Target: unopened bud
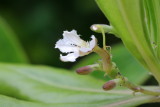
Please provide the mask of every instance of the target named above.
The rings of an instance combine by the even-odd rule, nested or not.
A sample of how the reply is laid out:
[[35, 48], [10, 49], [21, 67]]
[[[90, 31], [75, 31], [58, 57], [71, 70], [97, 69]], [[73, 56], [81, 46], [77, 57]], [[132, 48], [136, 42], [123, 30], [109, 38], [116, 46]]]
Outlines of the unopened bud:
[[116, 82], [113, 80], [111, 80], [109, 81], [103, 85], [103, 89], [106, 91], [110, 90], [116, 87]]
[[90, 28], [91, 30], [97, 33], [102, 33], [103, 30], [104, 33], [108, 33], [113, 34], [117, 37], [119, 37], [116, 32], [114, 28], [112, 26], [104, 24], [93, 24]]
[[102, 33], [102, 29], [105, 33], [108, 33], [112, 31], [112, 26], [107, 25], [103, 24], [95, 24], [90, 27], [92, 31], [94, 31], [98, 33]]
[[90, 67], [92, 66], [85, 66], [80, 68], [79, 67], [76, 71], [76, 73], [77, 73], [81, 75], [86, 75], [92, 72], [94, 70]]

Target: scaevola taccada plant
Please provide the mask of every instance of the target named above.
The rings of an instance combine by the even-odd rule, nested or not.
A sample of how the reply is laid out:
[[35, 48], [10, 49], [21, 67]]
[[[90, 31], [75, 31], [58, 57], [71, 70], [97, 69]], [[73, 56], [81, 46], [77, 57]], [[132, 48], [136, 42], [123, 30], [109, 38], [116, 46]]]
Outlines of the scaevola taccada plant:
[[160, 92], [147, 90], [133, 84], [125, 77], [121, 74], [118, 68], [114, 62], [112, 62], [111, 47], [106, 45], [105, 37], [105, 33], [109, 33], [113, 34], [118, 37], [122, 40], [124, 44], [132, 54], [132, 55], [136, 57], [141, 64], [150, 71], [160, 84], [160, 11], [159, 13], [160, 7], [160, 0], [96, 0], [98, 5], [110, 22], [110, 25], [100, 24], [95, 24], [91, 26], [91, 30], [98, 33], [102, 33], [103, 39], [103, 48], [98, 46], [98, 40], [92, 34], [91, 41], [86, 41], [82, 40], [75, 30], [69, 31], [64, 31], [63, 35], [63, 39], [61, 39], [56, 43], [55, 48], [57, 48], [63, 53], [68, 55], [60, 55], [60, 59], [65, 62], [69, 61], [70, 62], [74, 62], [79, 57], [90, 54], [91, 52], [95, 52], [101, 57], [101, 61], [98, 61], [98, 63], [91, 65], [87, 65], [84, 67], [79, 68], [75, 71], [79, 74], [84, 75], [88, 74], [93, 71], [98, 69], [104, 71], [107, 76], [111, 78], [111, 80], [107, 82], [103, 85], [103, 90], [110, 90], [118, 85], [126, 87], [134, 91], [135, 92], [139, 92], [150, 95], [160, 95]]

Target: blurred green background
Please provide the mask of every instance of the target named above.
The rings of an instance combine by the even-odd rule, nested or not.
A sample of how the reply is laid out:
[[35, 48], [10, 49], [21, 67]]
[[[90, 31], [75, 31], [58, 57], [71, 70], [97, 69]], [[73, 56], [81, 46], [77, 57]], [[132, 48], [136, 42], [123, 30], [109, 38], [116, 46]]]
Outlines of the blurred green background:
[[[91, 35], [94, 34], [98, 38], [99, 42], [100, 46], [101, 45], [101, 41], [102, 39], [100, 34], [95, 33], [90, 30], [90, 26], [93, 24], [102, 24], [100, 23], [108, 24], [108, 22], [96, 4], [94, 0], [66, 0], [68, 1], [62, 0], [10, 0], [6, 0], [4, 1], [0, 1], [0, 13], [1, 17], [5, 19], [9, 25], [13, 30], [18, 38], [24, 49], [27, 54], [30, 63], [37, 64], [42, 64], [55, 66], [57, 67], [70, 68], [75, 63], [64, 63], [59, 60], [59, 54], [60, 54], [59, 50], [54, 48], [56, 41], [58, 41], [61, 37], [62, 39], [62, 34], [64, 30], [69, 30], [69, 31], [73, 29], [77, 30], [78, 34], [84, 35], [81, 37], [86, 40], [89, 40]], [[111, 35], [107, 36], [107, 44], [109, 45], [121, 41], [117, 38]]]

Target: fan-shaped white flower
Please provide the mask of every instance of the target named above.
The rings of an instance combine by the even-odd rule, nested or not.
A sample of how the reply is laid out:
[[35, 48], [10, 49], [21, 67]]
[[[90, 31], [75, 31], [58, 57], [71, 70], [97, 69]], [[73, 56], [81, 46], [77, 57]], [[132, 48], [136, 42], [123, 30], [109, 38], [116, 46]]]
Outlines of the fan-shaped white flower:
[[65, 55], [64, 57], [61, 53], [60, 55], [60, 59], [65, 62], [72, 62], [76, 61], [76, 57], [77, 59], [78, 57], [86, 55], [92, 52], [93, 48], [97, 45], [96, 39], [93, 34], [92, 37], [91, 35], [92, 40], [88, 42], [85, 41], [80, 38], [80, 34], [79, 36], [75, 30], [70, 31], [72, 32], [66, 31], [64, 31], [63, 34], [63, 39], [61, 39], [58, 41], [57, 42], [55, 46], [55, 48], [57, 48], [63, 53], [67, 53], [66, 57]]

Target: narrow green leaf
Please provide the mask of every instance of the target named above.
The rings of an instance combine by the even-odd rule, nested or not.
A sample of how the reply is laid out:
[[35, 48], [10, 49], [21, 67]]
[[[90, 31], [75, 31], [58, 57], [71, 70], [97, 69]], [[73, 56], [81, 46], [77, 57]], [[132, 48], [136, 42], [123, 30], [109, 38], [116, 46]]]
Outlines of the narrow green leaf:
[[[146, 69], [143, 68], [133, 57], [128, 51], [122, 44], [118, 44], [118, 45], [112, 47], [112, 56], [114, 63], [115, 61], [117, 65], [120, 70], [121, 73], [127, 77], [128, 77], [128, 79], [134, 83], [139, 84], [141, 84], [145, 82], [150, 76], [146, 70]], [[98, 55], [94, 54], [89, 56], [88, 56], [81, 61], [72, 68], [72, 70], [75, 70], [77, 68], [91, 64], [95, 63], [96, 61], [100, 59], [100, 57]], [[105, 80], [108, 80], [103, 76], [104, 74], [104, 73], [99, 71], [95, 71], [92, 75], [97, 78]]]
[[28, 61], [28, 60], [20, 44], [17, 39], [15, 34], [14, 33], [2, 17], [0, 17], [0, 51], [1, 49], [0, 56], [0, 62], [10, 62], [23, 63], [27, 63]]

